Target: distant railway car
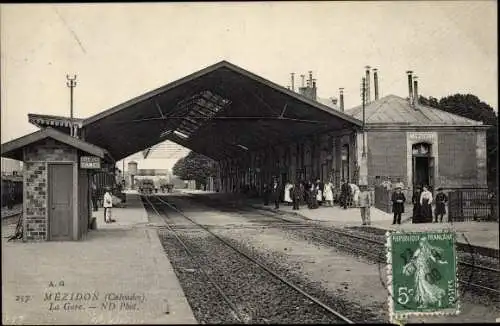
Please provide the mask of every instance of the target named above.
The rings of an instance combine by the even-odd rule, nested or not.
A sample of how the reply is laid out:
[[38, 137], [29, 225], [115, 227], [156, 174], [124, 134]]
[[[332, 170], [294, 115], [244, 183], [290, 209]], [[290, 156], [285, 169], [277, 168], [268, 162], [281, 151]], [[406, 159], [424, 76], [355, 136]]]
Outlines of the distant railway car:
[[150, 194], [154, 192], [155, 186], [153, 180], [149, 179], [139, 179], [137, 183], [138, 189], [139, 187], [139, 192], [146, 194]]
[[1, 176], [1, 206], [3, 207], [8, 205], [10, 199], [10, 204], [13, 205], [21, 204], [23, 201], [23, 180], [22, 176], [11, 175], [9, 176]]

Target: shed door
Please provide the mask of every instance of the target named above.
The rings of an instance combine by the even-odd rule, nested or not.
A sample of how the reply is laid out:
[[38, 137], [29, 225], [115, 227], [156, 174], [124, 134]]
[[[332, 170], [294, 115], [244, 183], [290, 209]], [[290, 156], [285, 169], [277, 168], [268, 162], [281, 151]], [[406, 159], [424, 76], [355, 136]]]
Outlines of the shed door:
[[72, 205], [73, 193], [73, 164], [49, 164], [49, 175], [48, 173], [49, 186], [49, 240], [72, 240], [73, 209]]

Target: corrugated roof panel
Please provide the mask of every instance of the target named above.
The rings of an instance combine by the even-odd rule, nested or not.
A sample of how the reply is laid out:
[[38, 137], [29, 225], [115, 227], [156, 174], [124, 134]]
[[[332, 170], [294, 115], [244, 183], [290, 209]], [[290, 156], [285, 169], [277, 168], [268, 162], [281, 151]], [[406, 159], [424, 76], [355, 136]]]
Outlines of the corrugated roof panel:
[[[411, 106], [408, 100], [394, 95], [388, 95], [378, 100], [365, 105], [365, 119], [366, 123], [404, 123], [418, 125], [434, 124], [447, 125], [482, 125], [482, 122], [472, 120], [444, 111], [426, 106], [418, 105], [416, 108]], [[362, 120], [362, 105], [348, 110], [346, 110], [346, 113], [358, 119]]]

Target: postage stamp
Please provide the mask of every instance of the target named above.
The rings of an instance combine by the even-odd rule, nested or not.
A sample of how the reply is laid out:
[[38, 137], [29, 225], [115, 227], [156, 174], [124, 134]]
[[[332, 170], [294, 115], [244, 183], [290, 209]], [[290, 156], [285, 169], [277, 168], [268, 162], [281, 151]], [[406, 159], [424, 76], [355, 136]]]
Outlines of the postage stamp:
[[455, 244], [456, 234], [448, 230], [443, 231], [415, 232], [408, 233], [402, 232], [390, 232], [386, 233], [387, 243], [387, 268], [389, 291], [389, 308], [391, 317], [397, 319], [412, 315], [439, 315], [458, 314], [460, 310], [458, 296], [457, 262]]

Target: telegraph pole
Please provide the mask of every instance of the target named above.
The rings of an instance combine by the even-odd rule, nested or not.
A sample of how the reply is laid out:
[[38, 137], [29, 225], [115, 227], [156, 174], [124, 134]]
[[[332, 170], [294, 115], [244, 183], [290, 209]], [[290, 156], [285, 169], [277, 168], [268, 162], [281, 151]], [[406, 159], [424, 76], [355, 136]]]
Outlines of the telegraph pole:
[[361, 89], [362, 105], [362, 121], [363, 141], [363, 147], [362, 156], [365, 157], [366, 155], [365, 133], [365, 111], [366, 91], [366, 79], [364, 76], [362, 79]]
[[68, 75], [66, 76], [67, 80], [67, 85], [70, 89], [70, 136], [74, 137], [75, 135], [73, 119], [73, 90], [76, 86], [77, 85], [76, 80], [77, 75], [73, 75], [73, 78]]

